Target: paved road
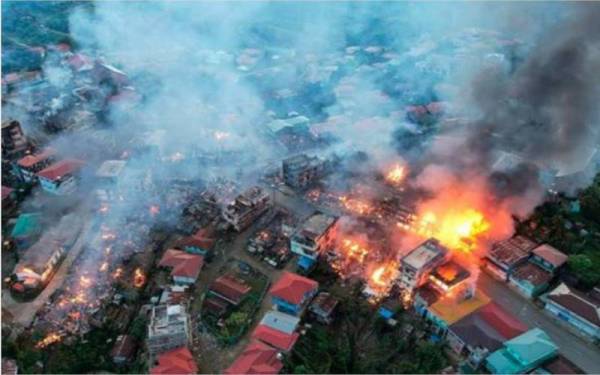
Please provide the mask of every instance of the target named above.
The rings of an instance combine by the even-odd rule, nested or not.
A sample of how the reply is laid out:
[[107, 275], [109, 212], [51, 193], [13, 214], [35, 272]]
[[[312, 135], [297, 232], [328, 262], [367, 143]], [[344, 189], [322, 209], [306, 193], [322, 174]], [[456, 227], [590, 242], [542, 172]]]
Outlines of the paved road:
[[88, 214], [79, 236], [79, 237], [67, 254], [66, 258], [62, 262], [58, 270], [44, 290], [32, 301], [24, 303], [17, 302], [11, 296], [9, 291], [5, 290], [2, 293], [2, 306], [14, 316], [14, 322], [19, 324], [24, 327], [28, 327], [32, 322], [38, 310], [47, 302], [49, 298], [62, 284], [70, 269], [71, 265], [79, 255], [87, 243], [87, 235], [92, 225]]
[[568, 359], [579, 366], [587, 373], [591, 373], [596, 374], [600, 373], [600, 348], [597, 347], [576, 335], [563, 326], [548, 315], [540, 308], [511, 289], [505, 284], [493, 278], [485, 272], [481, 272], [478, 283], [478, 287], [498, 304], [521, 319], [525, 324], [531, 328], [538, 327], [544, 330], [560, 348], [560, 352]]

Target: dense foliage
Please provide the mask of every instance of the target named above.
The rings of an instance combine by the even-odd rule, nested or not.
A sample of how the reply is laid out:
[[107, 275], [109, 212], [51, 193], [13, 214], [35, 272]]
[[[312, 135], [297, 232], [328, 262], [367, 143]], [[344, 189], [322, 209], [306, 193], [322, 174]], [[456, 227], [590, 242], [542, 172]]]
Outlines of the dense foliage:
[[600, 174], [595, 179], [593, 184], [581, 192], [576, 199], [564, 197], [559, 197], [555, 200], [547, 202], [537, 208], [530, 218], [518, 224], [518, 232], [526, 235], [540, 242], [546, 242], [569, 255], [568, 268], [571, 275], [578, 280], [580, 288], [590, 288], [596, 286], [600, 283]]
[[286, 370], [292, 373], [436, 373], [448, 365], [442, 346], [418, 339], [420, 328], [413, 322], [402, 324], [402, 316], [398, 325], [392, 327], [379, 318], [376, 310], [361, 298], [349, 297], [341, 302], [336, 320], [329, 326], [315, 325], [301, 337], [286, 362]]

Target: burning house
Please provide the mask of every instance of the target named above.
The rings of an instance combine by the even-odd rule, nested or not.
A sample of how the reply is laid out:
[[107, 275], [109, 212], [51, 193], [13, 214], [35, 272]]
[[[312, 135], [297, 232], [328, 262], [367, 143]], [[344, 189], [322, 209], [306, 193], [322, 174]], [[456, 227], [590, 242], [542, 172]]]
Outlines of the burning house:
[[29, 147], [27, 139], [18, 120], [7, 120], [2, 122], [2, 131], [1, 135], [2, 141], [2, 156], [3, 160], [12, 160], [24, 154]]
[[170, 350], [188, 345], [190, 338], [190, 324], [189, 317], [183, 305], [159, 305], [152, 308], [150, 320], [148, 327], [147, 345], [150, 356], [153, 358], [158, 354], [166, 352]]
[[470, 277], [470, 272], [454, 261], [450, 261], [437, 267], [429, 274], [429, 281], [433, 287], [438, 288], [441, 292], [445, 294], [455, 290], [465, 281]]
[[298, 263], [299, 266], [305, 269], [309, 269], [321, 253], [329, 249], [334, 244], [338, 218], [320, 212], [316, 212], [310, 216], [294, 234], [290, 239], [291, 251], [300, 256]]
[[56, 151], [50, 148], [47, 148], [38, 153], [27, 155], [17, 161], [13, 168], [15, 175], [22, 181], [28, 183], [36, 182], [37, 180], [36, 174], [49, 166], [54, 162]]
[[323, 160], [315, 156], [312, 157], [305, 154], [301, 154], [283, 160], [282, 165], [282, 177], [285, 184], [296, 189], [304, 189], [316, 183], [326, 172], [326, 162]]
[[224, 219], [237, 231], [240, 232], [250, 226], [255, 220], [269, 209], [271, 200], [267, 192], [266, 192], [259, 187], [252, 187], [241, 194], [231, 203], [224, 209], [223, 214]]
[[62, 218], [59, 224], [42, 235], [42, 237], [21, 256], [19, 262], [15, 267], [15, 272], [12, 277], [13, 282], [12, 289], [18, 292], [24, 292], [34, 290], [45, 287], [57, 269], [65, 254], [71, 248], [78, 236], [82, 227], [81, 221], [73, 214]]
[[448, 249], [441, 245], [435, 238], [430, 238], [404, 256], [401, 260], [400, 264], [401, 274], [399, 284], [402, 289], [410, 296], [416, 288], [424, 284], [432, 270], [446, 261], [450, 254]]
[[82, 168], [84, 164], [82, 161], [71, 159], [66, 159], [53, 164], [37, 173], [41, 187], [46, 191], [52, 194], [61, 195], [70, 194], [76, 190], [79, 177], [78, 178], [78, 173]]

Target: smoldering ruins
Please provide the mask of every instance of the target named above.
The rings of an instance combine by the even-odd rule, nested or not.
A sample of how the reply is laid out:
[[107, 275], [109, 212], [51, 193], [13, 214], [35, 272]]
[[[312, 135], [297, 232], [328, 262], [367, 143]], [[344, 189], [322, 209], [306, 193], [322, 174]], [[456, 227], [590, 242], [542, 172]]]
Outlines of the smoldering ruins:
[[[467, 11], [456, 4], [376, 3], [263, 3], [225, 4], [97, 2], [92, 8], [72, 7], [68, 20], [72, 42], [44, 46], [40, 70], [3, 75], [3, 163], [20, 183], [39, 182], [21, 204], [24, 210], [47, 216], [46, 233], [29, 247], [21, 245], [23, 254], [54, 240], [46, 238], [68, 220], [67, 212], [80, 218], [77, 234], [43, 259], [24, 255], [9, 280], [13, 294], [32, 293], [55, 288], [38, 310], [23, 315], [23, 325], [46, 332], [37, 348], [83, 334], [109, 320], [129, 320], [136, 314], [134, 299], [146, 289], [164, 247], [192, 248], [208, 260], [211, 249], [262, 221], [270, 228], [254, 236], [252, 252], [269, 253], [266, 262], [279, 268], [296, 254], [306, 268], [324, 260], [343, 282], [363, 282], [366, 296], [375, 303], [400, 290], [404, 304], [411, 300], [418, 281], [404, 277], [414, 265], [410, 253], [428, 257], [432, 280], [445, 293], [460, 283], [475, 285], [480, 261], [493, 243], [512, 237], [515, 218], [523, 218], [547, 198], [560, 193], [573, 194], [589, 184], [600, 168], [600, 131], [597, 105], [600, 94], [600, 8], [594, 4], [470, 4]], [[19, 121], [28, 146], [5, 154], [5, 123], [9, 118]], [[289, 233], [278, 235], [276, 228], [289, 225]], [[58, 271], [66, 261], [68, 270]]]

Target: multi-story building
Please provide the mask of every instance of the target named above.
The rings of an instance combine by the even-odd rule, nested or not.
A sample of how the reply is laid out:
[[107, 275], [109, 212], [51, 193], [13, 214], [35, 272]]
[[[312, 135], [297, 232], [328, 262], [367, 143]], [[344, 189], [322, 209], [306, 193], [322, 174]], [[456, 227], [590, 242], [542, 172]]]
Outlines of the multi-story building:
[[223, 216], [226, 221], [231, 224], [236, 231], [242, 231], [251, 225], [253, 221], [267, 211], [270, 206], [271, 199], [267, 192], [266, 192], [257, 186], [248, 189], [237, 197], [232, 203], [227, 206], [223, 212]]
[[319, 254], [333, 246], [337, 226], [338, 218], [324, 214], [320, 212], [316, 212], [305, 221], [299, 230], [294, 233], [290, 240], [290, 247], [292, 252], [300, 256], [298, 264], [301, 268], [307, 269], [310, 268], [319, 255]]
[[7, 120], [2, 122], [1, 144], [2, 152], [2, 159], [14, 159], [24, 154], [28, 147], [28, 143], [20, 124], [19, 121], [13, 120]]
[[152, 308], [150, 321], [148, 328], [147, 344], [149, 353], [152, 358], [158, 354], [177, 348], [188, 345], [190, 334], [190, 324], [189, 317], [183, 305], [159, 305]]
[[318, 282], [291, 272], [284, 271], [279, 279], [274, 283], [269, 292], [273, 303], [279, 311], [296, 316], [300, 316], [317, 292], [319, 286]]
[[285, 184], [293, 188], [300, 189], [306, 188], [312, 185], [325, 174], [326, 169], [326, 165], [325, 161], [315, 156], [312, 157], [305, 154], [301, 154], [283, 160], [282, 165], [282, 177]]
[[404, 256], [401, 260], [401, 273], [399, 285], [403, 289], [405, 293], [412, 294], [414, 290], [425, 283], [431, 271], [436, 267], [444, 263], [448, 258], [450, 253], [447, 248], [440, 244], [438, 240], [430, 238]]

